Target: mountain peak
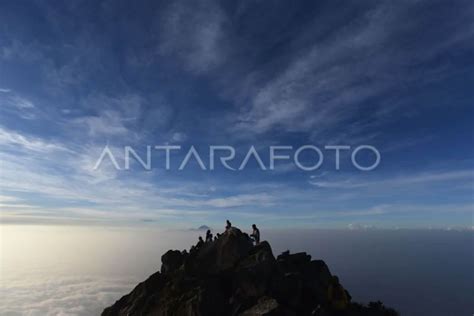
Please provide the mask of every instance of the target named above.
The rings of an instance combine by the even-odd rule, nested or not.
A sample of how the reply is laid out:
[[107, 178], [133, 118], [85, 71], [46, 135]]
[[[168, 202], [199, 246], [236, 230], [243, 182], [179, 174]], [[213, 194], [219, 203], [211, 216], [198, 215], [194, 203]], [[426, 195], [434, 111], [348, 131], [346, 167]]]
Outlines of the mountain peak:
[[210, 230], [212, 229], [208, 226], [206, 225], [202, 225], [197, 228], [191, 228], [190, 231], [205, 231]]
[[397, 315], [395, 311], [385, 307], [379, 302], [365, 306], [350, 302], [350, 295], [339, 283], [338, 279], [330, 273], [328, 266], [321, 260], [312, 260], [310, 255], [303, 252], [291, 254], [288, 250], [275, 258], [269, 243], [264, 241], [254, 246], [250, 237], [233, 226], [212, 242], [200, 242], [189, 251], [169, 250], [162, 257], [162, 270], [152, 275], [145, 281], [137, 285], [134, 290], [103, 311], [102, 316], [167, 315], [181, 315], [214, 316], [231, 315], [239, 316], [333, 315], [384, 315], [388, 316]]

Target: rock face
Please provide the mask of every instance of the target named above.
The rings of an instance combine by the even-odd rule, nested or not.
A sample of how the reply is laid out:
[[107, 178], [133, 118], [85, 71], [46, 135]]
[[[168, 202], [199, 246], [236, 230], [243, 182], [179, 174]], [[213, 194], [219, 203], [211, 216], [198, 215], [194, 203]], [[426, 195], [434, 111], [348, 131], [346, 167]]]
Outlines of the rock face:
[[103, 311], [102, 316], [143, 316], [147, 315], [166, 316], [211, 316], [238, 315], [242, 316], [329, 315], [398, 315], [394, 310], [385, 308], [380, 302], [372, 303], [367, 306], [348, 302], [344, 308], [335, 310], [328, 295], [328, 289], [333, 278], [326, 264], [320, 260], [311, 260], [311, 256], [305, 253], [290, 254], [288, 251], [275, 258], [269, 243], [265, 241], [254, 247], [249, 236], [236, 228], [231, 228], [215, 241], [194, 246], [189, 253], [171, 249], [163, 255], [161, 272], [156, 272], [145, 281], [136, 286], [134, 290]]
[[168, 250], [161, 258], [162, 264], [161, 269], [161, 273], [168, 273], [172, 272], [176, 270], [182, 265], [184, 261], [185, 255], [180, 252], [182, 251], [176, 250]]

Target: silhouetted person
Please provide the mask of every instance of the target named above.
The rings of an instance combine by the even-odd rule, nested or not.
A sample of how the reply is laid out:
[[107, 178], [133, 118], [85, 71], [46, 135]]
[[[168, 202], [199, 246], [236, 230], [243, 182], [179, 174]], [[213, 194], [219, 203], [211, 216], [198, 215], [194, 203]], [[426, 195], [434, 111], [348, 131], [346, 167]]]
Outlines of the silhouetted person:
[[199, 236], [198, 240], [198, 244], [197, 242], [195, 249], [196, 248], [197, 251], [199, 249], [204, 245], [204, 241], [202, 237], [200, 236]]
[[226, 220], [226, 225], [225, 230], [228, 231], [232, 226], [231, 222], [228, 220]]
[[212, 242], [213, 240], [213, 236], [210, 230], [207, 230], [206, 235], [206, 243], [208, 242]]
[[254, 223], [252, 226], [253, 231], [251, 235], [249, 236], [252, 237], [255, 242], [256, 245], [258, 245], [260, 241], [260, 232], [256, 225]]

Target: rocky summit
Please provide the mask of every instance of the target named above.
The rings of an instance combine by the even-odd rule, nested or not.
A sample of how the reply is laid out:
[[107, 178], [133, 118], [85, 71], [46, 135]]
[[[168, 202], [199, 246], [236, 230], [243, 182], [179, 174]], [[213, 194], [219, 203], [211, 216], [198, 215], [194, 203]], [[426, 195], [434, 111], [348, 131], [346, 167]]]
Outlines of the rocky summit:
[[343, 289], [322, 260], [312, 260], [310, 255], [303, 253], [290, 254], [288, 250], [275, 258], [269, 243], [264, 241], [254, 246], [249, 236], [233, 226], [212, 242], [202, 243], [192, 247], [190, 251], [170, 250], [163, 255], [161, 271], [154, 273], [145, 281], [137, 285], [131, 292], [103, 311], [102, 316], [143, 316], [147, 315], [166, 316], [213, 316], [238, 315], [242, 316], [317, 315], [323, 316], [328, 315], [398, 315], [393, 309], [387, 308], [380, 302], [371, 303], [367, 306], [351, 302], [348, 291], [337, 294], [337, 288]]

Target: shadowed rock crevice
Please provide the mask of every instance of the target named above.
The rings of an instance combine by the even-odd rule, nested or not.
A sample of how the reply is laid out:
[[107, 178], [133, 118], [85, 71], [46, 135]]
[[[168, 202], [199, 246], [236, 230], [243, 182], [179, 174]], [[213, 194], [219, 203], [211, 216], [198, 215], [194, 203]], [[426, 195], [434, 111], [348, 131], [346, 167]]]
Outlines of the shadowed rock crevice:
[[166, 316], [219, 316], [228, 315], [233, 316], [318, 315], [322, 316], [329, 315], [398, 315], [395, 311], [384, 307], [380, 302], [370, 304], [366, 306], [350, 302], [350, 296], [347, 292], [343, 293], [345, 303], [340, 306], [334, 303], [336, 295], [331, 295], [331, 288], [334, 278], [326, 264], [321, 260], [312, 260], [310, 255], [303, 253], [290, 254], [289, 250], [275, 258], [269, 243], [264, 241], [254, 247], [249, 236], [233, 226], [215, 241], [195, 245], [188, 254], [186, 251], [170, 250], [163, 255], [161, 271], [154, 274], [145, 281], [136, 286], [134, 290], [103, 311], [102, 316], [143, 316], [147, 315]]

